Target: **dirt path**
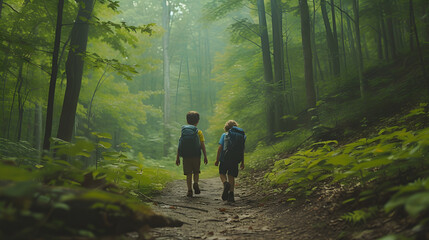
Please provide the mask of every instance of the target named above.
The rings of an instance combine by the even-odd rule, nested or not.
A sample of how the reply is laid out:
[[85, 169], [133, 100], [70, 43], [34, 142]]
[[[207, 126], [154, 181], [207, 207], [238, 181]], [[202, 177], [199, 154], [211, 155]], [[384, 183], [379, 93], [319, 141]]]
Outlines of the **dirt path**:
[[218, 178], [200, 180], [200, 184], [201, 194], [192, 196], [192, 198], [186, 197], [187, 188], [184, 180], [176, 181], [169, 184], [162, 194], [155, 199], [156, 201], [167, 203], [168, 205], [161, 204], [153, 207], [155, 211], [180, 220], [184, 222], [183, 226], [179, 228], [170, 228], [156, 229], [152, 230], [152, 236], [156, 239], [255, 239], [268, 237], [271, 239], [279, 239], [272, 225], [268, 219], [262, 217], [259, 209], [256, 204], [240, 185], [240, 180], [237, 181], [238, 185], [235, 194], [236, 203], [229, 203], [221, 200], [222, 184]]
[[[261, 201], [261, 196], [254, 192], [251, 184], [245, 184], [238, 180], [236, 190], [236, 202], [231, 204], [221, 200], [222, 185], [218, 178], [206, 179], [200, 181], [201, 194], [195, 195], [191, 198], [186, 197], [186, 184], [184, 180], [172, 182], [167, 187], [155, 200], [166, 204], [153, 205], [153, 209], [157, 212], [181, 220], [186, 224], [179, 228], [169, 228], [155, 229], [151, 230], [152, 239], [330, 239], [320, 233], [312, 231], [311, 236], [307, 231], [309, 227], [312, 228], [311, 224], [306, 223], [307, 216], [296, 216], [296, 214], [288, 215], [288, 207], [281, 203]], [[301, 219], [293, 219], [297, 217]]]

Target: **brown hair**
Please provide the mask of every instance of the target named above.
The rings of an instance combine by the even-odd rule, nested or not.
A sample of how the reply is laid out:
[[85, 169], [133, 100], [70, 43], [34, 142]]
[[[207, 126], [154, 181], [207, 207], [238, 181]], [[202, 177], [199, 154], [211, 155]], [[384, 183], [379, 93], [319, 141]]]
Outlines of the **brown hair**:
[[232, 128], [233, 126], [237, 126], [238, 128], [238, 123], [236, 121], [232, 120], [228, 120], [225, 124], [224, 128], [225, 132], [226, 132]]
[[187, 122], [188, 124], [193, 125], [197, 124], [199, 121], [200, 117], [198, 112], [194, 111], [189, 111], [191, 112], [188, 112], [186, 116]]

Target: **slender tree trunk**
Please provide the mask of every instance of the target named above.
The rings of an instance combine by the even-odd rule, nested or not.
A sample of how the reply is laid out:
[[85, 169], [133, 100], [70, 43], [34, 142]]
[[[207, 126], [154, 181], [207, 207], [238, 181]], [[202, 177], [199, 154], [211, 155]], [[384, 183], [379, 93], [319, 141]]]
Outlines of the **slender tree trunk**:
[[9, 117], [8, 121], [6, 138], [8, 139], [12, 139], [10, 137], [11, 124], [12, 120], [13, 110], [15, 104], [15, 100], [16, 96], [19, 96], [21, 89], [23, 80], [22, 78], [24, 61], [20, 61], [20, 65], [19, 67], [17, 80], [12, 100], [11, 109], [10, 107]]
[[37, 102], [35, 105], [34, 127], [33, 125], [33, 128], [34, 132], [33, 133], [33, 145], [38, 151], [42, 150], [42, 111], [41, 104], [40, 106]]
[[[384, 43], [384, 56], [387, 61], [390, 58], [389, 53], [389, 47], [390, 43], [389, 42], [385, 25], [384, 15], [382, 11], [383, 10], [380, 10], [380, 20], [381, 27]], [[381, 7], [380, 5], [380, 9], [381, 9]]]
[[390, 53], [389, 54], [394, 60], [397, 56], [396, 46], [396, 42], [394, 30], [393, 15], [393, 5], [394, 3], [389, 0], [384, 0], [383, 4], [384, 6], [383, 7], [387, 14], [386, 15], [387, 35]]
[[190, 104], [191, 109], [193, 109], [193, 101], [192, 86], [190, 72], [189, 64], [188, 51], [186, 54], [187, 71], [187, 75], [189, 88]]
[[367, 42], [366, 40], [366, 36], [364, 32], [362, 35], [363, 44], [365, 52], [365, 56], [367, 60], [368, 59], [370, 58], [370, 55]]
[[97, 92], [102, 84], [108, 69], [109, 65], [107, 63], [103, 73], [97, 82], [97, 84], [94, 90], [90, 101], [88, 106], [87, 117], [87, 123], [88, 135], [90, 134], [91, 130], [92, 126], [91, 128], [92, 109], [94, 99]]
[[[293, 85], [291, 69], [289, 54], [289, 50], [288, 46], [289, 42], [287, 33], [286, 32], [285, 45], [284, 43], [285, 49], [285, 54], [287, 65], [289, 77], [289, 85], [288, 89], [284, 89], [288, 91], [289, 93], [289, 98], [291, 109], [289, 110], [293, 113], [295, 112], [295, 108], [294, 95]], [[287, 24], [287, 15], [285, 15], [285, 26], [289, 26]]]
[[176, 122], [178, 119], [177, 120], [178, 113], [177, 115], [178, 103], [179, 87], [181, 77], [183, 61], [183, 57], [182, 55], [179, 67], [179, 72], [177, 82], [176, 94], [175, 99], [175, 110]]
[[429, 42], [429, 1], [427, 1], [426, 4], [425, 8], [425, 12], [424, 16], [422, 20], [423, 20], [423, 38], [425, 42]]
[[347, 19], [347, 30], [349, 43], [351, 51], [351, 53], [354, 65], [356, 66], [358, 64], [357, 61], [357, 56], [355, 44], [353, 33], [353, 29], [351, 25], [350, 19], [348, 17]]
[[311, 44], [310, 27], [310, 22], [309, 11], [308, 7], [307, 0], [299, 0], [300, 10], [301, 14], [301, 26], [302, 42], [304, 58], [305, 80], [306, 92], [307, 108], [314, 108], [316, 105], [316, 97], [313, 78], [312, 54]]
[[377, 25], [377, 32], [376, 41], [377, 49], [378, 59], [381, 60], [383, 59], [383, 51], [382, 40], [382, 36], [379, 22]]
[[70, 50], [67, 58], [66, 67], [67, 83], [57, 136], [66, 141], [71, 141], [75, 124], [76, 111], [80, 92], [84, 66], [84, 56], [86, 52], [88, 39], [89, 27], [88, 20], [90, 20], [94, 8], [95, 0], [82, 0], [79, 9], [75, 22], [72, 29], [70, 45], [75, 46], [75, 48]]
[[325, 26], [327, 39], [327, 43], [330, 55], [330, 62], [332, 65], [332, 71], [335, 76], [339, 76], [340, 72], [340, 66], [338, 50], [338, 43], [331, 29], [331, 28], [328, 15], [326, 8], [326, 0], [322, 0], [320, 1], [322, 14]]
[[415, 33], [416, 44], [419, 58], [422, 70], [422, 74], [425, 81], [425, 83], [428, 90], [429, 88], [429, 79], [426, 71], [425, 64], [423, 56], [422, 49], [420, 45], [419, 37], [415, 20], [414, 9], [413, 4], [413, 0], [409, 0], [409, 3], [411, 15], [411, 19], [414, 35]]
[[169, 47], [170, 25], [170, 7], [166, 0], [162, 0], [163, 13], [162, 22], [162, 26], [166, 32], [164, 33], [163, 38], [163, 70], [164, 92], [164, 150], [164, 156], [167, 156], [170, 145], [170, 132], [169, 128], [170, 118], [170, 72], [169, 51]]
[[353, 8], [355, 19], [354, 18], [355, 25], [356, 41], [357, 45], [358, 69], [359, 78], [360, 86], [360, 92], [361, 98], [365, 98], [366, 85], [366, 81], [363, 76], [363, 62], [362, 51], [361, 42], [360, 25], [359, 0], [353, 0]]
[[272, 97], [273, 91], [272, 92], [273, 78], [272, 66], [271, 62], [270, 49], [265, 11], [264, 0], [257, 0], [258, 13], [259, 19], [259, 27], [261, 42], [262, 52], [264, 71], [264, 77], [267, 86], [266, 91], [266, 98], [267, 104], [266, 113], [268, 130], [268, 134], [272, 139], [276, 130], [275, 122], [274, 105]]
[[337, 26], [336, 19], [335, 8], [335, 4], [334, 0], [331, 0], [331, 8], [332, 22], [332, 26], [334, 45], [334, 63], [338, 65], [337, 66], [338, 76], [340, 73], [341, 65], [340, 61], [340, 57], [338, 39]]
[[413, 25], [414, 13], [413, 8], [413, 4], [411, 0], [409, 2], [409, 27], [408, 25], [409, 33], [409, 37], [410, 51], [413, 51], [414, 49], [414, 36], [413, 29], [414, 29]]
[[274, 63], [274, 69], [275, 97], [275, 122], [276, 132], [281, 130], [280, 124], [281, 125], [280, 121], [284, 115], [283, 106], [287, 106], [287, 102], [283, 103], [287, 99], [283, 99], [281, 92], [282, 87], [285, 83], [284, 55], [283, 37], [282, 28], [282, 15], [281, 6], [278, 2], [278, 0], [271, 0], [272, 29], [273, 33], [273, 41]]
[[[18, 92], [18, 113], [17, 132], [17, 141], [19, 141], [21, 140], [22, 132], [22, 126], [24, 118], [24, 108], [26, 100], [26, 96], [23, 96], [21, 89]], [[22, 86], [22, 83], [21, 84]]]
[[49, 140], [52, 134], [53, 113], [54, 105], [55, 90], [58, 71], [58, 61], [60, 45], [61, 41], [62, 19], [63, 14], [64, 0], [59, 0], [58, 4], [57, 17], [56, 30], [55, 35], [54, 48], [52, 60], [52, 69], [51, 71], [50, 82], [48, 100], [46, 119], [45, 134], [43, 147], [46, 151], [50, 149], [50, 142]]
[[[341, 36], [342, 46], [343, 54], [344, 68], [347, 73], [347, 61], [345, 45], [344, 30], [343, 12], [344, 11], [339, 11], [341, 12]], [[342, 9], [342, 0], [340, 0], [340, 9]]]

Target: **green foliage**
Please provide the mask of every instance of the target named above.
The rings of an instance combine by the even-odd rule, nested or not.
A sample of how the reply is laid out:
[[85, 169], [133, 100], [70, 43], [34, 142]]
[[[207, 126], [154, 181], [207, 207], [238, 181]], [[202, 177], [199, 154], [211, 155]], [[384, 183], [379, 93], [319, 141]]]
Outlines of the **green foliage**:
[[[10, 143], [6, 140], [2, 141], [4, 149], [0, 161], [0, 230], [1, 236], [23, 239], [29, 236], [42, 238], [67, 235], [71, 236], [94, 237], [110, 234], [119, 234], [133, 229], [112, 228], [112, 224], [116, 225], [122, 221], [131, 221], [135, 227], [146, 225], [153, 213], [141, 203], [140, 197], [161, 190], [167, 182], [172, 180], [171, 172], [144, 166], [142, 155], [136, 160], [130, 159], [129, 153], [125, 152], [130, 150], [130, 146], [124, 143], [120, 146], [124, 151], [111, 151], [109, 144], [101, 142], [95, 143], [79, 136], [74, 143], [70, 143], [57, 139], [52, 139], [57, 156], [67, 156], [68, 161], [46, 156], [37, 163], [19, 160], [21, 157], [11, 159], [3, 155], [14, 150], [18, 150], [22, 153], [22, 157], [33, 154], [34, 150], [24, 145]], [[82, 170], [77, 160], [91, 157], [96, 149], [104, 152], [98, 168]], [[111, 138], [110, 134], [94, 132], [98, 139], [107, 139]], [[107, 225], [101, 221], [93, 220], [103, 218], [110, 219]], [[77, 222], [73, 219], [82, 219]]]
[[378, 209], [377, 207], [371, 207], [367, 209], [365, 209], [355, 210], [355, 211], [344, 214], [341, 218], [347, 221], [348, 222], [355, 224], [364, 223], [371, 218], [377, 213]]
[[415, 218], [424, 216], [425, 217], [429, 217], [429, 177], [424, 179], [419, 179], [409, 184], [392, 188], [391, 191], [396, 192], [390, 200], [386, 203], [385, 208], [386, 212], [390, 212], [398, 208], [403, 208], [411, 216]]
[[[404, 128], [394, 126], [380, 130], [378, 136], [371, 138], [364, 138], [343, 146], [338, 147], [336, 141], [329, 141], [312, 144], [309, 149], [301, 150], [284, 160], [277, 161], [274, 166], [273, 171], [266, 176], [269, 181], [273, 184], [281, 184], [288, 183], [289, 190], [300, 189], [311, 189], [312, 184], [327, 179], [331, 179], [335, 182], [340, 182], [344, 184], [353, 184], [357, 178], [362, 186], [364, 186], [372, 182], [396, 176], [404, 177], [406, 179], [411, 179], [411, 176], [403, 176], [402, 172], [415, 171], [416, 166], [422, 170], [429, 168], [429, 163], [425, 157], [429, 150], [429, 128], [416, 131], [408, 131]], [[424, 171], [418, 171], [414, 178], [425, 173]]]

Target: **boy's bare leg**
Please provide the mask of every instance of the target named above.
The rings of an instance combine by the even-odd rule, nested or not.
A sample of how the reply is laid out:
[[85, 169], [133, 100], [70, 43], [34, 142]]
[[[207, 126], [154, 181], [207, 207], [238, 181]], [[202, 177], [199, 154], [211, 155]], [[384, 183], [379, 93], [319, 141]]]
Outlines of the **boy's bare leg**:
[[192, 189], [192, 174], [188, 174], [186, 175], [187, 185], [188, 191], [191, 191]]
[[230, 190], [228, 191], [234, 192], [235, 180], [235, 178], [233, 176], [229, 175], [228, 176], [228, 180], [230, 184]]
[[194, 182], [194, 183], [198, 183], [199, 181], [199, 174], [194, 174], [193, 178]]
[[220, 174], [220, 178], [222, 182], [223, 183], [227, 181], [227, 178], [225, 174]]

